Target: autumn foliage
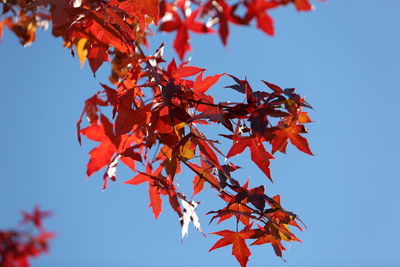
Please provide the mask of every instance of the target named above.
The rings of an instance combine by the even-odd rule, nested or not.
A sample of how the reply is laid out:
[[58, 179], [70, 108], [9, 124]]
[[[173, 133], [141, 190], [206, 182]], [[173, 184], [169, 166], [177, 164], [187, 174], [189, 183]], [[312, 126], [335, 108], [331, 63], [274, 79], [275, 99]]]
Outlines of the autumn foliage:
[[10, 230], [0, 230], [0, 266], [5, 267], [29, 267], [29, 259], [33, 257], [37, 257], [42, 254], [48, 252], [49, 240], [54, 237], [54, 233], [46, 231], [41, 220], [51, 215], [51, 213], [47, 211], [41, 211], [38, 205], [31, 214], [24, 211], [22, 213], [23, 218], [18, 228]]
[[[226, 220], [235, 220], [236, 228], [215, 232], [220, 238], [209, 251], [231, 244], [233, 254], [242, 267], [246, 265], [251, 254], [248, 245], [271, 244], [277, 256], [282, 257], [283, 241], [300, 241], [292, 232], [292, 226], [302, 230], [302, 224], [297, 215], [281, 207], [280, 195], [268, 196], [263, 185], [266, 180], [260, 179], [261, 185], [251, 188], [245, 177], [234, 177], [235, 171], [240, 167], [230, 159], [248, 149], [254, 163], [268, 179], [273, 180], [269, 166], [275, 152], [285, 153], [289, 143], [304, 153], [313, 155], [303, 134], [308, 133], [305, 125], [311, 121], [306, 110], [312, 107], [292, 88], [285, 89], [264, 80], [254, 89], [247, 80], [224, 73], [207, 76], [204, 68], [192, 66], [184, 58], [191, 49], [190, 34], [217, 34], [223, 45], [227, 45], [230, 29], [234, 25], [254, 25], [269, 36], [274, 34], [273, 20], [268, 11], [291, 4], [299, 11], [311, 11], [312, 6], [309, 0], [244, 0], [238, 1], [216, 0], [199, 1], [179, 0], [76, 0], [72, 1], [48, 0], [8, 0], [2, 2], [4, 19], [0, 22], [0, 34], [3, 24], [16, 34], [22, 45], [28, 45], [34, 41], [36, 28], [45, 28], [52, 23], [52, 35], [64, 39], [64, 45], [83, 65], [87, 60], [94, 74], [107, 61], [111, 67], [110, 84], [102, 83], [100, 91], [85, 101], [83, 111], [77, 123], [78, 142], [83, 136], [99, 144], [89, 152], [90, 157], [87, 167], [87, 177], [101, 171], [103, 179], [103, 189], [107, 188], [109, 181], [116, 181], [117, 165], [123, 163], [136, 174], [123, 184], [136, 185], [147, 182], [151, 209], [156, 219], [161, 214], [163, 198], [176, 213], [182, 227], [182, 238], [187, 234], [190, 221], [201, 232], [200, 222], [195, 210], [200, 202], [194, 200], [207, 184], [225, 204], [208, 213], [218, 224]], [[164, 43], [153, 54], [147, 55], [143, 52], [155, 30], [174, 34], [173, 46], [180, 60], [167, 62], [163, 58]], [[207, 92], [223, 78], [230, 81], [223, 90], [233, 90], [242, 94], [242, 101], [236, 102], [229, 99], [218, 102]], [[193, 192], [183, 193], [175, 179], [184, 168], [192, 172], [193, 176], [184, 179], [193, 179]], [[220, 140], [214, 140], [206, 134], [210, 127], [219, 132]], [[230, 148], [226, 151], [222, 150], [221, 142], [230, 143]]]

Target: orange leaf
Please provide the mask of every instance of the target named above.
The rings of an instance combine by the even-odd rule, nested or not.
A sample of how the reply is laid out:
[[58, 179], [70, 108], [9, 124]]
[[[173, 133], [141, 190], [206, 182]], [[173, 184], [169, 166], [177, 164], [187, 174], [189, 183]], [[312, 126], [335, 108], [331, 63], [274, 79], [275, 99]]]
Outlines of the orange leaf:
[[313, 155], [309, 147], [307, 139], [301, 136], [300, 133], [306, 133], [305, 127], [302, 125], [292, 125], [292, 126], [285, 128], [276, 130], [273, 132], [274, 136], [274, 137], [271, 142], [272, 146], [272, 153], [274, 153], [279, 150], [280, 150], [282, 146], [284, 146], [288, 139], [289, 139], [291, 143], [295, 146], [301, 151], [307, 154], [312, 155]]
[[81, 66], [82, 68], [84, 64], [88, 53], [88, 50], [86, 49], [86, 45], [88, 41], [88, 39], [84, 38], [82, 38], [77, 41], [76, 48], [79, 61], [80, 61]]
[[298, 122], [304, 124], [304, 123], [308, 123], [312, 122], [310, 118], [309, 117], [307, 112], [300, 112], [298, 119]]

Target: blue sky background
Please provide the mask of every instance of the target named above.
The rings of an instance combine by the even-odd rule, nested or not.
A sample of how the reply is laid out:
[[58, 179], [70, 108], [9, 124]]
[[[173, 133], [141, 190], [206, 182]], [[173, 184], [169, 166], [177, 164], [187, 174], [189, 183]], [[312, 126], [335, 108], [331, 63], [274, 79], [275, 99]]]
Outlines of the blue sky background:
[[[242, 77], [246, 75], [256, 88], [262, 86], [258, 80], [263, 79], [285, 87], [296, 87], [317, 110], [310, 113], [315, 123], [309, 126], [309, 141], [316, 156], [312, 157], [291, 149], [287, 156], [279, 156], [272, 162], [272, 172], [276, 182], [272, 185], [251, 163], [245, 153], [238, 159], [244, 167], [242, 181], [250, 176], [253, 184], [265, 183], [269, 194], [280, 193], [285, 207], [297, 213], [308, 226], [308, 231], [296, 234], [304, 243], [294, 243], [285, 254], [286, 263], [274, 256], [271, 246], [253, 247], [249, 266], [400, 266], [399, 241], [400, 199], [399, 128], [400, 70], [400, 2], [396, 0], [332, 1], [317, 4], [317, 11], [310, 13], [297, 13], [292, 6], [271, 12], [276, 22], [276, 37], [270, 38], [254, 28], [236, 28], [232, 31], [227, 49], [223, 47], [216, 36], [195, 36], [192, 41], [193, 47], [192, 64], [209, 69], [209, 74], [226, 72]], [[39, 32], [36, 42], [29, 48], [22, 48], [14, 37], [6, 30], [0, 48], [0, 85], [2, 102], [0, 106], [0, 171], [0, 228], [14, 227], [20, 218], [19, 210], [31, 210], [36, 203], [56, 214], [46, 222], [47, 228], [57, 232], [57, 238], [52, 241], [50, 254], [34, 261], [32, 267], [70, 266], [238, 266], [229, 247], [208, 253], [209, 249], [218, 238], [212, 234], [204, 238], [192, 228], [187, 239], [180, 241], [180, 226], [176, 217], [165, 204], [160, 219], [154, 220], [148, 205], [147, 186], [120, 185], [134, 174], [120, 170], [118, 182], [102, 192], [100, 175], [85, 180], [85, 167], [92, 144], [86, 140], [81, 148], [76, 141], [75, 124], [82, 109], [84, 100], [100, 89], [98, 82], [105, 81], [110, 69], [103, 67], [94, 80], [87, 65], [81, 70], [78, 62], [62, 46], [61, 41], [50, 36], [50, 32]], [[207, 190], [196, 199], [203, 201], [198, 212], [205, 232], [209, 233], [221, 229], [213, 225], [208, 226], [209, 217], [204, 215], [208, 210], [220, 207], [214, 192]], [[222, 87], [232, 82], [225, 80], [212, 91], [221, 98], [235, 94]], [[155, 47], [162, 41], [170, 43], [172, 35], [163, 35], [152, 40]], [[192, 176], [183, 175], [179, 180], [191, 182]], [[171, 49], [166, 49], [167, 57], [172, 55]]]

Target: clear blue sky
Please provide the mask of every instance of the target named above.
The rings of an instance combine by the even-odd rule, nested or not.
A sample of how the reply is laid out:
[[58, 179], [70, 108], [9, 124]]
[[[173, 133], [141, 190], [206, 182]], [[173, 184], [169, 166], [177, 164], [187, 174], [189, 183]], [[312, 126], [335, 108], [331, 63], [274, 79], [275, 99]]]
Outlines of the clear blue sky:
[[[330, 1], [318, 4], [314, 13], [296, 13], [291, 6], [272, 12], [276, 22], [276, 37], [270, 38], [253, 28], [237, 28], [232, 32], [227, 49], [222, 47], [217, 37], [194, 36], [192, 64], [208, 68], [210, 74], [226, 72], [242, 77], [246, 76], [258, 87], [260, 78], [287, 87], [296, 87], [317, 110], [310, 115], [316, 122], [309, 126], [309, 141], [316, 156], [312, 157], [291, 149], [287, 156], [280, 156], [271, 164], [276, 183], [271, 185], [243, 156], [242, 165], [247, 165], [244, 179], [251, 176], [254, 183], [265, 182], [269, 193], [280, 193], [287, 208], [297, 213], [308, 226], [308, 232], [297, 233], [303, 244], [294, 243], [285, 254], [286, 263], [274, 256], [270, 245], [255, 247], [248, 266], [294, 266], [298, 267], [353, 266], [400, 266], [399, 241], [400, 201], [399, 127], [400, 71], [400, 1], [396, 0]], [[187, 239], [181, 245], [179, 221], [166, 205], [160, 219], [154, 220], [148, 205], [147, 186], [120, 185], [134, 174], [120, 170], [118, 182], [102, 193], [100, 176], [85, 180], [85, 166], [92, 143], [85, 141], [82, 148], [77, 144], [75, 133], [75, 123], [81, 111], [84, 100], [100, 89], [98, 82], [106, 80], [109, 69], [103, 67], [95, 80], [87, 66], [80, 70], [78, 60], [73, 58], [49, 32], [39, 32], [37, 40], [31, 47], [23, 48], [7, 30], [0, 45], [0, 85], [2, 101], [0, 108], [1, 135], [0, 142], [0, 228], [14, 226], [19, 219], [19, 209], [31, 210], [36, 203], [56, 213], [46, 224], [47, 228], [57, 232], [58, 236], [52, 243], [50, 254], [34, 261], [33, 267], [96, 266], [238, 266], [229, 247], [207, 253], [217, 237], [210, 235], [204, 238], [192, 228]], [[209, 233], [219, 228], [208, 224], [209, 218], [203, 214], [215, 207], [215, 195], [209, 191], [198, 196], [203, 202], [198, 211], [205, 231]], [[168, 43], [171, 39], [171, 34], [152, 39], [155, 47], [163, 40]], [[222, 86], [231, 83], [226, 81], [213, 91], [221, 97], [226, 94]], [[192, 177], [186, 176], [179, 179], [191, 181]]]

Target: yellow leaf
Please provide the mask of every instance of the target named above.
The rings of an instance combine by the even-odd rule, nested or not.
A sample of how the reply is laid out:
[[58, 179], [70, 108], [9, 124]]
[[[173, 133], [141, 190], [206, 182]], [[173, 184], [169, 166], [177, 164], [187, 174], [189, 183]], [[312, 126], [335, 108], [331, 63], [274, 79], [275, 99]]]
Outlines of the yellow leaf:
[[84, 38], [82, 38], [77, 42], [76, 47], [78, 58], [81, 64], [81, 67], [83, 67], [85, 61], [88, 53], [88, 51], [85, 47], [86, 43], [87, 43], [88, 39]]
[[281, 225], [280, 230], [278, 227], [278, 232], [281, 239], [285, 241], [292, 241], [292, 238], [290, 228], [285, 224], [281, 224], [280, 227]]
[[180, 130], [182, 128], [186, 125], [185, 122], [182, 122], [174, 126], [176, 130]]
[[183, 158], [188, 159], [192, 159], [195, 155], [196, 146], [190, 141], [190, 140], [186, 142], [184, 146], [180, 148], [180, 153]]
[[174, 128], [175, 132], [179, 139], [181, 138], [184, 133], [184, 128], [186, 124], [187, 123], [183, 122], [181, 123], [180, 123], [174, 126]]

